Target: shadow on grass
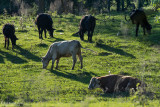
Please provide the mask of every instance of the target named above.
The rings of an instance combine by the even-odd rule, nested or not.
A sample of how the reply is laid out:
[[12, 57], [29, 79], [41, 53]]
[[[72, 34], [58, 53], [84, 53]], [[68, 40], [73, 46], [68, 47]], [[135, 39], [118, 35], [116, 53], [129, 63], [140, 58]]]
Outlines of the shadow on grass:
[[29, 31], [27, 30], [18, 30], [18, 32], [24, 32], [25, 33]]
[[28, 59], [30, 59], [37, 62], [41, 61], [41, 58], [33, 54], [27, 50], [20, 48], [22, 47], [16, 46], [16, 49], [20, 51], [21, 52], [16, 52], [19, 54], [24, 56]]
[[52, 42], [52, 43], [60, 41], [64, 41], [64, 39], [53, 37], [57, 40], [52, 39], [48, 39], [47, 41]]
[[76, 37], [80, 37], [79, 34], [73, 33], [72, 36]]
[[79, 71], [80, 73], [75, 74], [67, 72], [61, 72], [61, 70], [51, 70], [51, 72], [58, 76], [62, 77], [76, 81], [81, 82], [85, 84], [89, 84], [89, 82], [92, 77], [92, 75], [97, 75], [95, 73], [91, 72], [83, 72], [85, 71], [81, 72], [83, 71]]
[[37, 44], [38, 47], [45, 47], [43, 48], [48, 47], [48, 45], [44, 43]]
[[65, 32], [62, 30], [57, 30], [54, 32]]
[[21, 58], [14, 55], [12, 55], [6, 52], [4, 52], [0, 50], [0, 63], [6, 63], [4, 62], [4, 58], [5, 58], [13, 63], [18, 64], [27, 63], [27, 61]]
[[100, 48], [101, 48], [107, 51], [113, 52], [117, 54], [129, 57], [133, 58], [137, 58], [131, 54], [128, 53], [120, 49], [114, 48], [104, 44], [100, 44], [96, 46]]
[[114, 98], [121, 97], [129, 97], [130, 95], [130, 93], [128, 92], [117, 92], [115, 93], [104, 93], [99, 95], [99, 96], [104, 97]]

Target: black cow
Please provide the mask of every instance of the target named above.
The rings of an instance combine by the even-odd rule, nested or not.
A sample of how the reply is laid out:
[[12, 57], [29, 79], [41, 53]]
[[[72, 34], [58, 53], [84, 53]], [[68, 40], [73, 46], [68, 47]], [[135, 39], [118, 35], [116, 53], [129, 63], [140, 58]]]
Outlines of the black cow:
[[138, 33], [139, 26], [140, 24], [143, 29], [144, 34], [145, 36], [145, 29], [147, 29], [147, 31], [150, 35], [152, 27], [149, 23], [148, 23], [146, 15], [144, 11], [139, 9], [135, 9], [137, 10], [133, 10], [130, 14], [130, 19], [131, 19], [133, 24], [136, 24], [136, 38], [138, 35]]
[[79, 31], [75, 34], [79, 34], [80, 35], [80, 39], [83, 40], [84, 40], [84, 34], [87, 30], [88, 32], [88, 41], [91, 42], [92, 42], [92, 38], [94, 30], [96, 23], [96, 18], [93, 16], [89, 15], [87, 16], [83, 16], [80, 22], [80, 24]]
[[[18, 39], [15, 34], [15, 29], [14, 25], [8, 23], [4, 25], [3, 28], [3, 32], [5, 39], [5, 43], [4, 47], [8, 49], [9, 45], [9, 39], [11, 39], [12, 45], [12, 49], [14, 49], [14, 47], [16, 44], [16, 40], [18, 40]], [[6, 46], [7, 44], [7, 48]]]
[[55, 29], [52, 28], [53, 21], [52, 20], [51, 16], [45, 13], [42, 13], [38, 15], [35, 21], [36, 26], [37, 25], [39, 33], [39, 38], [42, 39], [43, 39], [42, 34], [44, 29], [45, 37], [46, 39], [46, 30], [48, 30], [51, 38], [52, 36], [53, 38], [53, 33]]

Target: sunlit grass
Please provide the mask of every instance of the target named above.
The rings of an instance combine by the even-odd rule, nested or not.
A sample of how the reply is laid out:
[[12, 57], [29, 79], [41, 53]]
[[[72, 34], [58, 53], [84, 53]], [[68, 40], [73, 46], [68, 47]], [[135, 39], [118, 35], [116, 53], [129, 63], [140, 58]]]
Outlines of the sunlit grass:
[[[98, 15], [94, 17], [98, 18], [93, 38], [93, 43], [89, 43], [87, 40], [87, 34], [85, 34], [85, 41], [81, 41], [79, 37], [72, 35], [78, 31], [78, 27], [81, 16], [76, 16], [71, 14], [60, 16], [52, 16], [54, 25], [57, 30], [54, 33], [54, 38], [50, 38], [47, 32], [47, 37], [43, 40], [39, 40], [37, 27], [34, 25], [34, 21], [31, 20], [36, 17], [24, 17], [22, 25], [20, 26], [20, 16], [8, 17], [4, 20], [2, 14], [0, 21], [0, 30], [2, 31], [2, 26], [6, 23], [14, 23], [16, 30], [16, 35], [19, 39], [17, 42], [17, 48], [11, 51], [11, 43], [8, 51], [4, 47], [4, 38], [1, 31], [0, 34], [0, 83], [0, 100], [2, 106], [14, 106], [18, 105], [29, 106], [74, 106], [88, 106], [95, 107], [109, 106], [113, 107], [117, 105], [125, 107], [141, 105], [145, 106], [149, 105], [153, 105], [158, 107], [160, 95], [159, 90], [160, 65], [159, 36], [159, 24], [155, 23], [152, 23], [153, 31], [151, 35], [143, 36], [142, 29], [140, 27], [139, 35], [136, 39], [135, 34], [135, 25], [125, 22], [123, 14], [119, 13], [112, 13], [109, 19], [106, 15]], [[147, 89], [147, 94], [142, 95], [138, 93], [134, 95], [126, 95], [125, 93], [119, 94], [104, 94], [101, 89], [97, 89], [92, 91], [88, 90], [88, 85], [92, 76], [99, 76], [108, 75], [108, 71], [111, 71], [111, 74], [118, 74], [134, 76], [146, 82], [148, 86]], [[72, 58], [61, 58], [58, 70], [50, 70], [51, 66], [51, 61], [47, 69], [42, 69], [41, 57], [45, 55], [50, 45], [55, 41], [70, 40], [75, 40], [79, 40], [83, 48], [88, 48], [94, 50], [95, 52], [82, 49], [84, 68], [80, 69], [79, 58], [75, 66], [75, 70], [71, 70], [72, 64]], [[154, 18], [150, 16], [149, 21], [153, 22]], [[106, 17], [104, 21], [102, 16]], [[116, 34], [120, 31], [120, 35]]]

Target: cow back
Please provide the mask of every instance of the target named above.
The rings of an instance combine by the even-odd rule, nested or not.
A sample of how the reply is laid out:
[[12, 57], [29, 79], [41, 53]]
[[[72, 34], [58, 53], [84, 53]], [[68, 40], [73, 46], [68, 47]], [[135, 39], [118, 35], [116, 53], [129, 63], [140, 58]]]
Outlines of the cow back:
[[51, 16], [47, 14], [43, 13], [42, 13], [38, 15], [36, 19], [36, 22], [35, 23], [39, 26], [47, 28], [52, 28], [53, 21], [52, 20]]
[[83, 16], [80, 22], [80, 28], [85, 31], [92, 30], [94, 30], [96, 22], [96, 21], [95, 17], [94, 17], [90, 15], [88, 16]]

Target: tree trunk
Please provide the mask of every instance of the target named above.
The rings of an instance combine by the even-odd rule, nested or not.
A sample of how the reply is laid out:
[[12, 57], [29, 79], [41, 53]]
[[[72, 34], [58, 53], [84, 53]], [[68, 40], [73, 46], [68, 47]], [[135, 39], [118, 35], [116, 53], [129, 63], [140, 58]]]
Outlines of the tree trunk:
[[130, 1], [131, 0], [127, 0], [127, 7], [131, 4]]
[[117, 11], [120, 11], [120, 0], [116, 0], [117, 4]]
[[109, 12], [110, 12], [111, 2], [111, 0], [107, 0], [107, 4], [108, 6], [107, 7]]
[[39, 0], [39, 8], [38, 6], [39, 10], [38, 8], [38, 13], [44, 13], [45, 11], [45, 0]]
[[138, 0], [138, 9], [140, 9], [143, 5], [142, 0]]
[[122, 11], [124, 11], [124, 0], [122, 0]]

